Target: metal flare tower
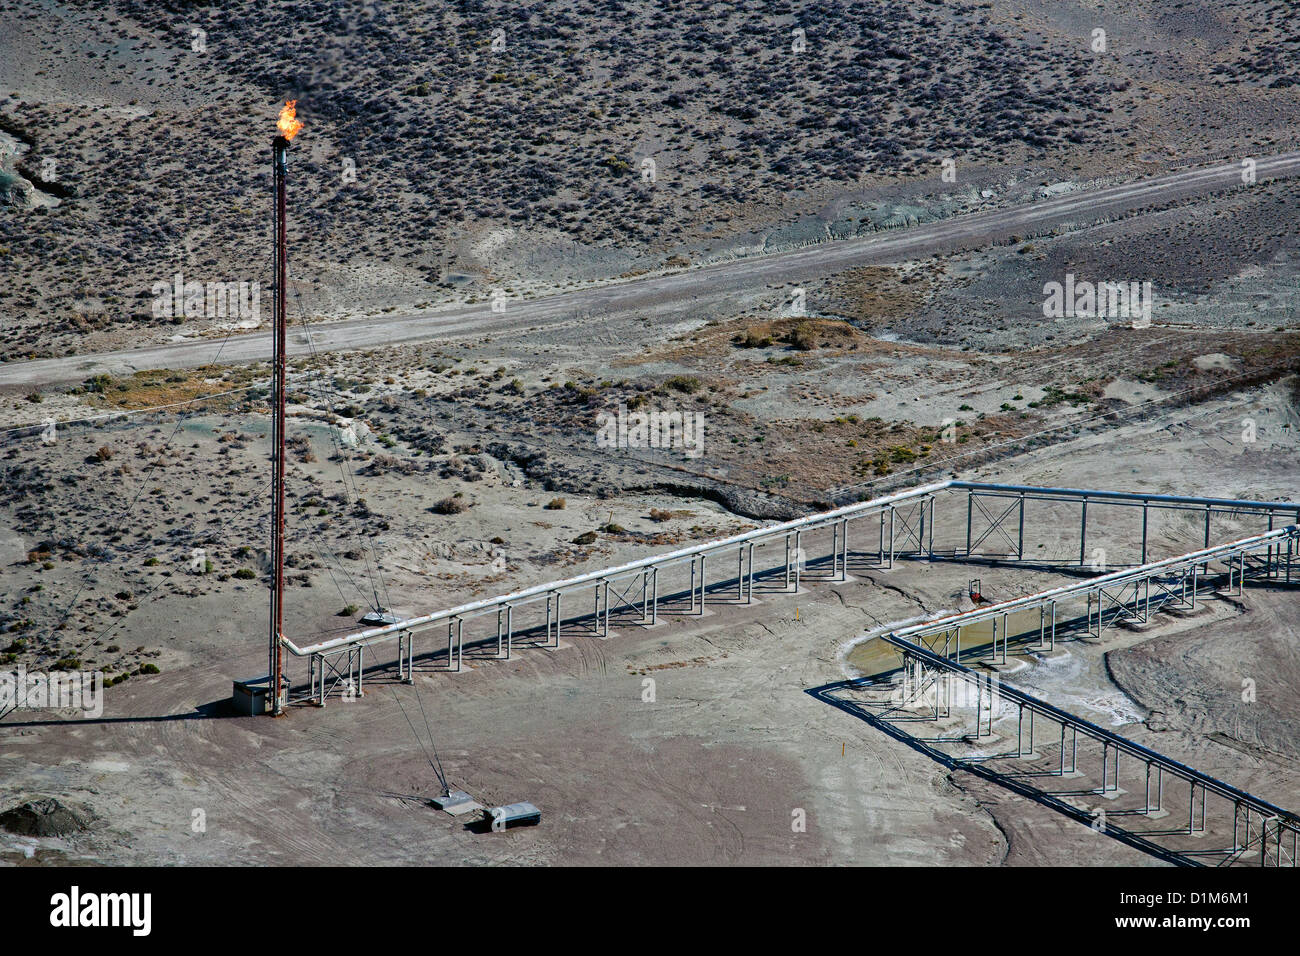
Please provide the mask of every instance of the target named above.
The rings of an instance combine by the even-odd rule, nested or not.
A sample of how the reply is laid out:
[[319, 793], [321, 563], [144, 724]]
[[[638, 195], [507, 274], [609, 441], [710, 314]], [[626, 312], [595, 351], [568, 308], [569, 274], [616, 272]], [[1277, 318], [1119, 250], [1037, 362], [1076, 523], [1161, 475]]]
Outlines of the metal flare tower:
[[286, 281], [287, 265], [286, 220], [286, 180], [289, 140], [283, 135], [277, 135], [272, 142], [274, 186], [274, 222], [275, 244], [273, 390], [273, 468], [271, 558], [273, 577], [271, 592], [269, 630], [269, 676], [270, 712], [274, 717], [283, 713], [286, 696], [283, 687], [283, 603], [284, 581], [285, 491], [286, 324]]

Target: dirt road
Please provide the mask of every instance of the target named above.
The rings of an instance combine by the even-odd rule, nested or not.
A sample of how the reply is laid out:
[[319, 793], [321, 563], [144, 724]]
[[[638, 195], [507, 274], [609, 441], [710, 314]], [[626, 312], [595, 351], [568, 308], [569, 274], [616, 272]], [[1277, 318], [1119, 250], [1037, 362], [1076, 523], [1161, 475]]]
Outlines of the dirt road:
[[[899, 261], [983, 246], [994, 241], [1064, 225], [1079, 225], [1147, 207], [1155, 207], [1242, 186], [1242, 166], [1235, 162], [1213, 167], [1185, 170], [1137, 182], [1066, 194], [1026, 205], [969, 214], [887, 233], [823, 243], [768, 255], [731, 260], [685, 270], [636, 278], [530, 300], [507, 300], [504, 311], [493, 312], [489, 303], [430, 310], [405, 315], [346, 320], [312, 326], [310, 343], [303, 329], [290, 331], [289, 355], [306, 355], [314, 351], [354, 350], [460, 336], [507, 333], [535, 326], [598, 320], [634, 310], [649, 315], [683, 305], [708, 306], [784, 283], [804, 281], [858, 266]], [[223, 340], [214, 338], [137, 349], [0, 365], [0, 386], [35, 386], [80, 380], [99, 373], [127, 374], [144, 369], [197, 367], [217, 361], [231, 363], [270, 359], [272, 346], [270, 334], [255, 332]], [[1255, 160], [1257, 182], [1300, 174], [1300, 151]]]

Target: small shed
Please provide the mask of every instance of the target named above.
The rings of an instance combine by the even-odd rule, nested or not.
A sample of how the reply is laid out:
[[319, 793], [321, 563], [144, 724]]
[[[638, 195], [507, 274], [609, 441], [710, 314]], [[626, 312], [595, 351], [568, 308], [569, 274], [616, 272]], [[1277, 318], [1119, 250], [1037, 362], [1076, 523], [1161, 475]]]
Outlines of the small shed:
[[269, 675], [250, 679], [233, 681], [231, 704], [240, 715], [253, 716], [269, 713], [271, 709], [270, 687], [271, 681]]

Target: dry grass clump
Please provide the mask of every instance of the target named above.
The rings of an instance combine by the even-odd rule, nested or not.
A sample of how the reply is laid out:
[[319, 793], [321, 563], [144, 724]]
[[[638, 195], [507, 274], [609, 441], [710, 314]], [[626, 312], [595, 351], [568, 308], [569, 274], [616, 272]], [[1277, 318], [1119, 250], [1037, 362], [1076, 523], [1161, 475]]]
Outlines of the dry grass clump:
[[433, 513], [447, 515], [455, 515], [465, 512], [471, 507], [471, 503], [464, 499], [461, 493], [444, 498], [435, 503], [430, 509]]

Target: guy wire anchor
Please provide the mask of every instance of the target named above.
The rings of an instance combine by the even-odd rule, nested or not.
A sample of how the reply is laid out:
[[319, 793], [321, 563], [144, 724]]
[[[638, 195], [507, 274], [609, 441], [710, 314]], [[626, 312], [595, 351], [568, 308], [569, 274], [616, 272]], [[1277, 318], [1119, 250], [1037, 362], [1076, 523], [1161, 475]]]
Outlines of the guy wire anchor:
[[432, 798], [431, 803], [437, 808], [453, 816], [459, 816], [466, 813], [483, 809], [482, 805], [476, 802], [469, 794], [462, 790], [446, 787], [440, 796]]

